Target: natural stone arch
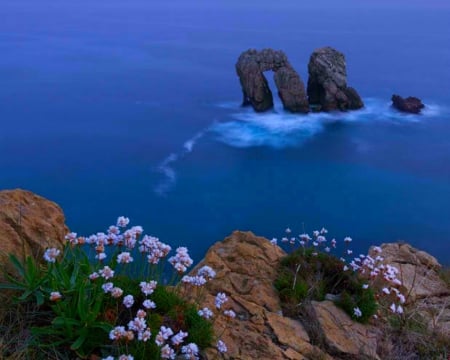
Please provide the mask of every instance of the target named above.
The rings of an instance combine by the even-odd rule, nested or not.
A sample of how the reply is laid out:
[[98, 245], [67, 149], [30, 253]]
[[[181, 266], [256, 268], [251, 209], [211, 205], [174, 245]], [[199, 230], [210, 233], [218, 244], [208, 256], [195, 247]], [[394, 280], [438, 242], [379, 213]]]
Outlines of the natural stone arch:
[[270, 49], [263, 49], [261, 52], [254, 49], [249, 49], [241, 54], [236, 64], [236, 70], [239, 77], [243, 93], [243, 106], [251, 105], [256, 112], [263, 112], [273, 107], [273, 96], [263, 72], [270, 70], [274, 72], [274, 78], [278, 93], [285, 109], [292, 112], [299, 113], [305, 113], [309, 112], [309, 105], [304, 84], [298, 74], [290, 64], [285, 54], [281, 51], [277, 51]]

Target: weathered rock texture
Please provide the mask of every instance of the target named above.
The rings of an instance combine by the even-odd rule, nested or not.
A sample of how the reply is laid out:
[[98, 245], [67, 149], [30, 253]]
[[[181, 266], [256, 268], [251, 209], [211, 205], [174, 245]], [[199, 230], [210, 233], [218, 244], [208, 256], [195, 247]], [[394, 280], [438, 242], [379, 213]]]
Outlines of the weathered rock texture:
[[[311, 338], [303, 324], [297, 320], [282, 316], [278, 294], [273, 285], [276, 275], [276, 270], [280, 260], [285, 254], [280, 248], [271, 244], [267, 239], [255, 236], [249, 232], [234, 232], [231, 236], [211, 247], [203, 260], [192, 272], [194, 275], [200, 266], [209, 265], [217, 271], [217, 276], [206, 285], [206, 294], [204, 304], [212, 309], [214, 305], [214, 297], [219, 292], [224, 292], [231, 298], [224, 308], [234, 310], [237, 315], [235, 319], [227, 320], [223, 317], [217, 317], [214, 324], [216, 335], [226, 342], [228, 349], [225, 359], [258, 359], [262, 360], [289, 359], [377, 359], [376, 352], [375, 328], [355, 323], [341, 310], [329, 301], [314, 304], [312, 324], [322, 331], [328, 353], [311, 344]], [[210, 360], [220, 358], [214, 348], [206, 351], [206, 358]]]
[[[403, 293], [407, 296], [406, 300], [410, 308], [414, 309], [421, 314], [424, 318], [428, 319], [430, 329], [438, 331], [450, 338], [450, 286], [440, 277], [441, 266], [435, 258], [429, 254], [423, 251], [414, 248], [410, 245], [405, 243], [390, 243], [381, 245], [384, 263], [393, 265], [399, 269], [400, 273], [399, 277], [403, 284], [404, 288]], [[376, 256], [375, 252], [371, 248], [369, 254]]]
[[285, 54], [281, 51], [277, 51], [270, 49], [266, 49], [259, 51], [253, 49], [249, 49], [241, 54], [236, 64], [236, 70], [239, 77], [243, 93], [243, 106], [250, 105], [258, 112], [263, 112], [273, 107], [273, 97], [267, 81], [263, 73], [270, 70], [274, 71], [274, 77], [279, 96], [286, 110], [297, 113], [305, 113], [309, 112], [309, 106], [305, 91], [305, 87], [299, 75], [290, 64]]
[[330, 47], [324, 47], [314, 51], [310, 58], [308, 66], [309, 76], [307, 90], [310, 105], [314, 107], [316, 111], [327, 111], [340, 110], [342, 111], [360, 109], [364, 106], [363, 101], [355, 89], [347, 86], [347, 82], [346, 63], [344, 55], [340, 52]]
[[47, 247], [62, 247], [64, 236], [68, 233], [68, 229], [65, 223], [65, 218], [61, 209], [58, 205], [31, 192], [17, 189], [18, 190], [6, 190], [0, 191], [0, 264], [7, 264], [6, 259], [9, 253], [15, 254], [20, 260], [25, 255], [41, 256]]
[[398, 95], [393, 94], [392, 99], [392, 106], [400, 111], [408, 113], [419, 114], [421, 111], [425, 106], [419, 98], [415, 97], [410, 97], [404, 98]]

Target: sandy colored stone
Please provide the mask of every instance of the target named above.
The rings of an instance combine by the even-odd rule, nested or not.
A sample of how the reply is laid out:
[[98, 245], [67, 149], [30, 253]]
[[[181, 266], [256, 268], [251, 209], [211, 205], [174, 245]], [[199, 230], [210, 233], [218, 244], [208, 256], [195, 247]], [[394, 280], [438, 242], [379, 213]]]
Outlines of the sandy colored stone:
[[[281, 308], [278, 295], [273, 285], [277, 273], [276, 270], [280, 260], [286, 254], [279, 247], [272, 244], [265, 238], [258, 237], [249, 232], [241, 232], [237, 231], [223, 241], [215, 244], [210, 248], [205, 257], [192, 272], [194, 275], [198, 268], [204, 265], [210, 265], [217, 273], [216, 278], [210, 281], [206, 286], [206, 293], [201, 305], [214, 308], [214, 299], [217, 292], [225, 292], [230, 300], [224, 305], [224, 309], [232, 309], [236, 314], [236, 319], [226, 319], [222, 316], [217, 316], [214, 325], [215, 332], [227, 345], [228, 351], [224, 359], [240, 359], [245, 360], [262, 359], [307, 359], [306, 354], [319, 350], [314, 348], [309, 342], [309, 337], [300, 322], [281, 316]], [[220, 358], [215, 350], [208, 349], [205, 356], [210, 360]]]
[[20, 259], [27, 255], [31, 255], [40, 257], [47, 247], [62, 247], [64, 237], [68, 232], [63, 212], [57, 204], [33, 193], [25, 190], [15, 189], [17, 190], [6, 190], [0, 191], [0, 263], [8, 265], [7, 255], [11, 253], [16, 255]]
[[327, 301], [317, 302], [313, 301], [312, 304], [320, 327], [328, 347], [332, 353], [350, 354], [356, 357], [364, 355], [378, 360], [379, 358], [376, 352], [377, 348], [377, 334], [375, 329], [369, 326], [354, 322], [351, 319], [344, 311], [336, 307], [333, 302]]
[[427, 298], [436, 296], [440, 297], [450, 295], [450, 290], [440, 277], [438, 272], [441, 266], [433, 256], [423, 251], [417, 250], [410, 245], [405, 243], [390, 243], [381, 245], [384, 263], [392, 265], [398, 268], [400, 272], [399, 277], [406, 290], [405, 292], [408, 296], [408, 301], [413, 302], [417, 299]]

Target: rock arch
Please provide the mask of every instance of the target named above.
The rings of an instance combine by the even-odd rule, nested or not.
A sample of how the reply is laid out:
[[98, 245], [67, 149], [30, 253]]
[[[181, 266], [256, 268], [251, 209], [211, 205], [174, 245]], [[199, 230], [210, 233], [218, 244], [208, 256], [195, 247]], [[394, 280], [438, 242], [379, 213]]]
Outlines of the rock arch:
[[254, 49], [249, 49], [241, 54], [236, 64], [236, 70], [239, 77], [243, 93], [243, 106], [251, 105], [256, 112], [263, 112], [273, 107], [273, 96], [263, 72], [270, 70], [274, 72], [274, 78], [278, 93], [285, 109], [295, 113], [305, 113], [309, 112], [309, 105], [304, 84], [296, 71], [290, 64], [284, 52], [270, 49], [263, 49], [261, 52]]

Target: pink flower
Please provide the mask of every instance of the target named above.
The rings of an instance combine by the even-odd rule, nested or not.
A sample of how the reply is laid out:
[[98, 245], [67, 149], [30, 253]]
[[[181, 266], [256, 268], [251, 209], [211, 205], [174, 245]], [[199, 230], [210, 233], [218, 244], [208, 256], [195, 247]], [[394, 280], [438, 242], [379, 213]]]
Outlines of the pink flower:
[[51, 292], [50, 297], [49, 296], [51, 302], [52, 301], [57, 301], [61, 299], [62, 298], [62, 294], [61, 296], [60, 292]]

